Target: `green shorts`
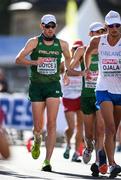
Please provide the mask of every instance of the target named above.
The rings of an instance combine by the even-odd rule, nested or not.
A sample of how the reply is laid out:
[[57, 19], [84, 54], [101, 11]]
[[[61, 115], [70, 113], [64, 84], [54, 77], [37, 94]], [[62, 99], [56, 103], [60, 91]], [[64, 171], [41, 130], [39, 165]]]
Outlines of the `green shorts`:
[[61, 97], [62, 95], [62, 94], [60, 82], [43, 83], [39, 83], [31, 82], [29, 88], [29, 97], [30, 101], [35, 102], [41, 101], [45, 101], [47, 98], [52, 97], [56, 97], [54, 98]]
[[96, 97], [83, 97], [82, 95], [81, 100], [81, 109], [83, 113], [88, 115], [91, 114], [95, 113], [98, 109], [98, 107], [97, 109], [95, 102], [96, 104]]

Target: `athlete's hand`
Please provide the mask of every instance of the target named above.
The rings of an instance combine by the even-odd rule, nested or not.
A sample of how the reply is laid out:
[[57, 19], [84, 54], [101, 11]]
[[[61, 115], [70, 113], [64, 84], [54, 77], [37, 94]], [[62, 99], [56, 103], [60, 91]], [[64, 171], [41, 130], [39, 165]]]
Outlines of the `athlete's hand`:
[[68, 76], [67, 73], [64, 73], [63, 78], [63, 82], [65, 86], [69, 85], [70, 81]]
[[79, 76], [85, 76], [86, 75], [85, 71], [81, 71]]
[[37, 63], [37, 65], [40, 65], [44, 63], [44, 59], [42, 58], [38, 58]]
[[90, 70], [89, 70], [85, 72], [85, 77], [88, 81], [92, 79], [92, 76]]

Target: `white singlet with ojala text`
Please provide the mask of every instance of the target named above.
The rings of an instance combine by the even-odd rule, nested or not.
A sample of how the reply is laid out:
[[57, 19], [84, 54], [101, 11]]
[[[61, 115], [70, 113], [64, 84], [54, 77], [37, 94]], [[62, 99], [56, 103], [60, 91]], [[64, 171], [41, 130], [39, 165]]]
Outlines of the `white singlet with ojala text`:
[[99, 61], [99, 73], [97, 81], [96, 90], [106, 90], [111, 93], [117, 94], [121, 94], [121, 39], [115, 44], [117, 45], [112, 46], [108, 43], [107, 39], [107, 35], [102, 35], [100, 39], [99, 46], [98, 45]]

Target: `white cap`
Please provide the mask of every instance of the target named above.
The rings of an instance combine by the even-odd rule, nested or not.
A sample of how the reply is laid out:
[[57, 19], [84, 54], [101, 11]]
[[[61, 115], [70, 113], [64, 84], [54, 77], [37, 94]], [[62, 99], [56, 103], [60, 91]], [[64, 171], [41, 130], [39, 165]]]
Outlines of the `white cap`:
[[41, 19], [41, 23], [47, 24], [51, 22], [54, 22], [56, 25], [56, 19], [54, 15], [48, 14], [46, 15], [44, 15]]
[[93, 32], [97, 31], [101, 29], [104, 29], [104, 25], [100, 22], [96, 22], [92, 23], [89, 27], [90, 33], [91, 31], [95, 31]]
[[107, 25], [116, 24], [121, 24], [121, 18], [119, 13], [115, 11], [111, 10], [105, 17], [105, 22]]

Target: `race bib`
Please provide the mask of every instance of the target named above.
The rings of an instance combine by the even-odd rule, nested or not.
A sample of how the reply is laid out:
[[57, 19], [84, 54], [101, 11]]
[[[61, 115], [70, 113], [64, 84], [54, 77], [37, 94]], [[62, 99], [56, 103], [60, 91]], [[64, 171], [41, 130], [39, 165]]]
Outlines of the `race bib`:
[[56, 73], [57, 73], [57, 58], [42, 58], [44, 59], [44, 63], [37, 66], [37, 72], [41, 74], [48, 75], [52, 75]]
[[102, 62], [101, 69], [104, 77], [121, 77], [121, 60], [115, 59], [103, 59]]
[[96, 86], [97, 79], [98, 75], [98, 71], [90, 71], [89, 75], [86, 79], [85, 77], [85, 88], [93, 88], [93, 90]]

